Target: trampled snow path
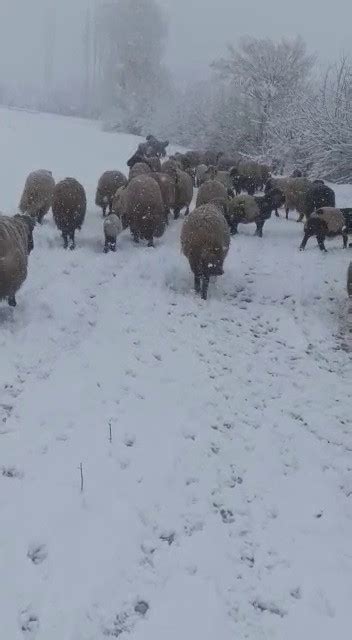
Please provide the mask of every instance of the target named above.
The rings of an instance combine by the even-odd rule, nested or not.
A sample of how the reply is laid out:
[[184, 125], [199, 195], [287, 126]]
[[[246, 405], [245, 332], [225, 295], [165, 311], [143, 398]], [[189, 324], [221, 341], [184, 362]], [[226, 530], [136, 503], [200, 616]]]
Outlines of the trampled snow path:
[[[303, 255], [297, 251], [303, 229], [293, 221], [272, 219], [266, 226], [263, 241], [252, 236], [253, 229], [242, 229], [232, 244], [224, 277], [211, 286], [207, 304], [193, 296], [191, 275], [179, 247], [180, 222], [172, 223], [155, 250], [133, 246], [127, 233], [122, 236], [117, 255], [102, 254], [102, 220], [92, 201], [97, 180], [104, 168], [123, 168], [137, 141], [131, 137], [101, 133], [93, 123], [1, 110], [0, 141], [10, 149], [1, 179], [1, 208], [7, 212], [14, 212], [25, 176], [32, 168], [50, 167], [57, 179], [74, 174], [87, 188], [90, 209], [75, 252], [64, 252], [50, 216], [36, 233], [28, 280], [19, 294], [16, 311], [0, 306], [1, 387], [0, 460], [0, 615], [2, 636], [12, 640], [189, 639], [312, 640], [348, 637], [351, 621], [352, 557], [350, 541], [352, 532], [351, 329], [345, 282], [349, 252], [342, 251], [339, 239], [328, 246], [329, 254], [321, 255], [313, 240]], [[338, 204], [351, 204], [352, 188], [338, 189]], [[84, 491], [80, 493], [80, 462], [83, 467]]]

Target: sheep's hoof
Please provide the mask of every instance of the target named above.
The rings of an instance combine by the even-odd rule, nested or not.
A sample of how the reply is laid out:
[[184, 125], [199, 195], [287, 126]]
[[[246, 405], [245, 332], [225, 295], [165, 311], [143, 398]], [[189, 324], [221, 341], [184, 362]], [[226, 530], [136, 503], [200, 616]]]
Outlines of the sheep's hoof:
[[280, 217], [278, 212], [275, 212], [275, 216], [278, 217]]
[[70, 249], [71, 251], [75, 250], [75, 244], [74, 243], [70, 245]]
[[104, 250], [103, 250], [106, 255], [109, 251], [109, 248], [108, 247], [104, 247]]
[[151, 240], [149, 241], [147, 246], [150, 247], [154, 248], [154, 242], [155, 241]]
[[15, 296], [10, 296], [8, 299], [8, 305], [11, 307], [15, 307], [17, 306], [17, 302], [16, 301]]

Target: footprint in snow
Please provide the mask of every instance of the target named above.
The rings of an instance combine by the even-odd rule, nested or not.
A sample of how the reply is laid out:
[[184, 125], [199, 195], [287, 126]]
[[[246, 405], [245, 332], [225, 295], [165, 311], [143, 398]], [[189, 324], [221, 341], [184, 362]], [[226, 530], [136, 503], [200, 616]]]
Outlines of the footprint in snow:
[[20, 612], [19, 620], [20, 628], [22, 632], [25, 636], [27, 640], [34, 639], [39, 629], [39, 617], [33, 612], [28, 608]]
[[38, 565], [45, 561], [46, 560], [48, 553], [47, 554], [47, 549], [45, 544], [32, 543], [29, 547], [27, 554], [27, 557], [34, 563], [32, 564]]

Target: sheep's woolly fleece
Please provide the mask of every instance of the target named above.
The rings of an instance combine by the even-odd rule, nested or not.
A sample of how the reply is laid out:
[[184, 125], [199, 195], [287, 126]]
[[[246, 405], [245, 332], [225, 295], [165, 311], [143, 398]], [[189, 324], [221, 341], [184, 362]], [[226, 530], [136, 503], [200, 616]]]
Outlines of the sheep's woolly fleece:
[[[27, 173], [36, 168], [48, 167], [57, 181], [72, 174], [86, 187], [89, 201], [86, 220], [74, 252], [65, 252], [50, 213], [36, 233], [27, 281], [19, 293], [17, 310], [0, 306], [1, 389], [0, 454], [0, 605], [1, 637], [10, 640], [180, 640], [214, 640], [311, 640], [349, 637], [352, 619], [352, 537], [351, 327], [345, 279], [351, 252], [342, 250], [341, 238], [327, 244], [329, 252], [323, 256], [312, 239], [304, 253], [298, 252], [303, 226], [274, 216], [265, 226], [263, 240], [253, 237], [254, 226], [240, 226], [225, 263], [225, 275], [210, 286], [208, 303], [201, 302], [192, 292], [192, 276], [187, 261], [180, 253], [180, 221], [172, 223], [153, 249], [133, 246], [128, 231], [120, 235], [118, 253], [103, 255], [103, 220], [93, 201], [98, 178], [105, 169], [124, 169], [139, 140], [130, 136], [104, 133], [92, 122], [1, 109], [0, 142], [5, 154], [1, 175], [1, 209], [7, 213], [15, 212]], [[337, 205], [352, 206], [352, 187], [338, 187]]]

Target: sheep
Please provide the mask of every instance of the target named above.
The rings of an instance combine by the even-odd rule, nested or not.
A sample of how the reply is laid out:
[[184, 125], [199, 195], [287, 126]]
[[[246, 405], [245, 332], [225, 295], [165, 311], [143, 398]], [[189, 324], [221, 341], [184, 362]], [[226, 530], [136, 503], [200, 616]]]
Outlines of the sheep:
[[151, 174], [152, 170], [149, 165], [144, 162], [137, 162], [139, 163], [134, 164], [130, 170], [129, 173], [129, 181], [133, 180], [136, 177], [140, 175], [147, 174]]
[[308, 179], [303, 177], [304, 178], [270, 178], [267, 183], [265, 190], [266, 192], [273, 189], [273, 188], [281, 190], [286, 199], [286, 218], [287, 220], [290, 209], [296, 209], [299, 214], [298, 222], [301, 222], [304, 216], [308, 193], [312, 186], [312, 184]]
[[121, 187], [117, 190], [112, 203], [112, 212], [117, 215], [120, 219], [122, 223], [123, 229], [127, 228], [129, 223], [128, 223], [126, 203], [127, 186]]
[[286, 219], [288, 219], [288, 214], [291, 209], [295, 209], [299, 213], [299, 217], [297, 222], [301, 222], [303, 219], [305, 211], [305, 206], [307, 195], [311, 187], [312, 183], [308, 179], [303, 177], [304, 178], [291, 178], [287, 180], [285, 193], [286, 201], [285, 207], [286, 209]]
[[137, 244], [141, 238], [148, 241], [148, 247], [154, 246], [154, 237], [161, 237], [165, 230], [165, 220], [164, 205], [162, 199], [160, 188], [155, 179], [148, 175], [139, 175], [131, 181], [126, 189], [126, 211], [130, 229], [134, 240]]
[[8, 305], [14, 308], [17, 304], [16, 299], [16, 294], [26, 279], [28, 266], [28, 256], [33, 249], [33, 230], [36, 222], [32, 216], [16, 214], [14, 217], [0, 215], [0, 300], [7, 299]]
[[223, 184], [216, 179], [210, 179], [203, 183], [199, 189], [196, 202], [196, 208], [202, 205], [208, 203], [216, 198], [220, 198], [227, 199], [228, 195], [226, 188]]
[[233, 155], [227, 156], [223, 153], [219, 153], [217, 158], [217, 162], [216, 163], [218, 170], [225, 171], [229, 171], [235, 167], [237, 168], [238, 164], [239, 164], [240, 158], [239, 156], [231, 156]]
[[203, 158], [202, 163], [203, 163], [208, 166], [211, 165], [217, 165], [220, 158], [222, 154], [218, 150], [208, 149], [203, 153]]
[[122, 232], [123, 228], [122, 222], [118, 216], [113, 213], [111, 213], [105, 218], [103, 227], [104, 229], [105, 244], [104, 247], [104, 253], [108, 253], [110, 250], [114, 252], [116, 251], [116, 244], [117, 236]]
[[314, 181], [305, 195], [305, 200], [303, 208], [303, 212], [298, 220], [302, 221], [304, 213], [307, 219], [315, 210], [325, 207], [335, 207], [335, 192], [322, 181]]
[[152, 171], [161, 171], [161, 162], [159, 156], [146, 156], [137, 152], [127, 161], [127, 165], [131, 170], [137, 163], [143, 163], [149, 166]]
[[165, 173], [171, 176], [175, 181], [176, 182], [178, 170], [180, 169], [180, 166], [176, 160], [172, 158], [169, 158], [171, 159], [165, 161], [162, 165], [161, 169], [162, 173]]
[[274, 192], [269, 192], [263, 196], [256, 197], [248, 195], [237, 196], [229, 201], [227, 220], [230, 227], [231, 234], [234, 235], [238, 233], [238, 224], [245, 224], [256, 223], [256, 235], [262, 239], [263, 233], [263, 228], [266, 220], [270, 218], [272, 211], [277, 207], [277, 194]]
[[127, 183], [127, 179], [125, 175], [119, 171], [105, 171], [99, 179], [96, 192], [95, 203], [98, 206], [102, 208], [104, 218], [109, 207], [109, 213], [112, 213], [112, 204], [115, 193], [121, 186], [125, 186]]
[[195, 180], [197, 189], [198, 188], [206, 181], [206, 176], [208, 168], [206, 164], [200, 164], [196, 169], [196, 173]]
[[197, 166], [203, 162], [203, 156], [202, 152], [191, 150], [193, 151], [188, 151], [180, 156], [181, 161], [183, 170], [185, 170], [191, 168], [195, 169]]
[[313, 236], [316, 236], [319, 248], [322, 252], [327, 252], [325, 245], [325, 237], [331, 238], [342, 234], [343, 240], [343, 247], [346, 248], [348, 240], [348, 234], [345, 217], [343, 213], [340, 209], [331, 207], [324, 207], [319, 209], [308, 218], [304, 228], [304, 236], [299, 250], [303, 251], [305, 248], [309, 238]]
[[218, 276], [224, 274], [223, 265], [229, 249], [231, 239], [228, 225], [223, 215], [216, 204], [209, 203], [196, 208], [191, 212], [188, 218], [184, 221], [181, 233], [181, 242], [182, 252], [188, 260], [192, 271], [194, 275], [194, 286], [196, 293], [200, 293], [203, 300], [207, 299], [210, 276]]
[[348, 268], [347, 275], [347, 288], [348, 296], [351, 297], [352, 297], [352, 261], [351, 261]]
[[193, 183], [192, 179], [189, 174], [183, 171], [178, 170], [176, 175], [175, 194], [175, 204], [173, 208], [174, 212], [174, 220], [178, 219], [181, 212], [183, 208], [186, 208], [185, 215], [189, 215], [189, 210], [193, 197]]
[[37, 221], [41, 224], [45, 215], [47, 214], [52, 204], [52, 199], [55, 186], [55, 182], [51, 171], [42, 169], [31, 172], [27, 177], [19, 205], [19, 209], [22, 214], [27, 214], [37, 219]]
[[176, 187], [174, 179], [167, 174], [159, 172], [154, 172], [149, 175], [156, 180], [160, 188], [161, 193], [164, 205], [166, 225], [169, 221], [170, 210], [175, 208], [176, 204]]
[[[352, 208], [340, 208], [340, 209], [344, 216], [346, 228], [346, 231], [348, 235], [352, 234]], [[352, 247], [352, 243], [349, 243], [349, 247]]]
[[70, 248], [72, 251], [75, 247], [75, 231], [81, 229], [85, 218], [87, 203], [86, 194], [84, 188], [76, 179], [68, 177], [57, 184], [54, 191], [52, 207], [54, 219], [57, 228], [61, 231], [65, 250], [68, 246], [68, 238], [71, 242]]

